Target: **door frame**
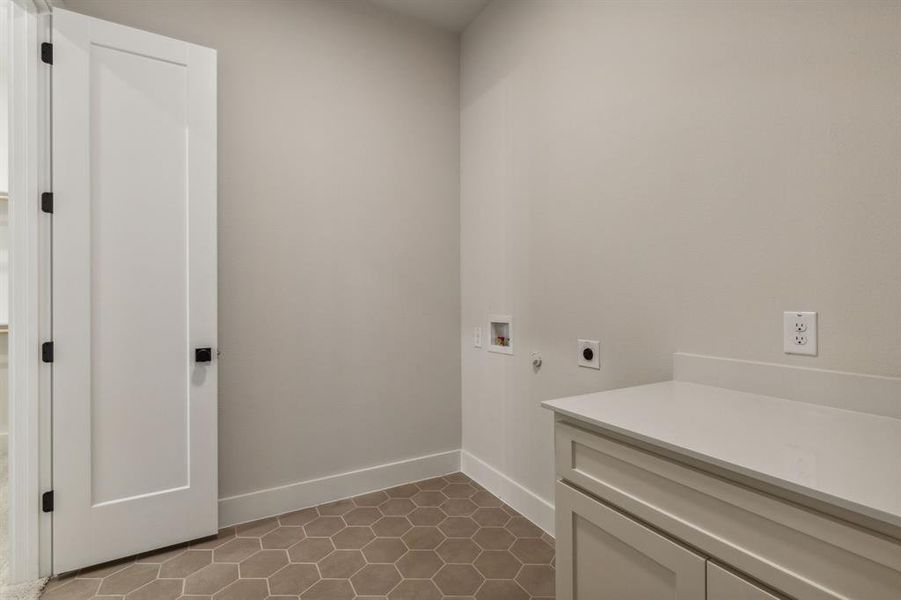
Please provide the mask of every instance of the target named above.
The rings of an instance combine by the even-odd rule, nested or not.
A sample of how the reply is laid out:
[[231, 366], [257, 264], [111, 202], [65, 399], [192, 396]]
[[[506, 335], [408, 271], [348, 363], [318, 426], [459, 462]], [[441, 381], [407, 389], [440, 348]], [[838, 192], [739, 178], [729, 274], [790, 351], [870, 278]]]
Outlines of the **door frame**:
[[49, 191], [51, 179], [49, 121], [50, 71], [40, 58], [40, 43], [50, 40], [50, 4], [48, 0], [9, 0], [8, 25], [5, 35], [10, 63], [9, 131], [10, 159], [9, 221], [10, 233], [9, 420], [9, 577], [12, 584], [51, 575], [51, 515], [40, 510], [40, 494], [52, 487], [50, 429], [51, 394], [49, 365], [42, 364], [39, 357], [41, 342], [50, 338], [50, 219], [40, 211], [40, 192]]

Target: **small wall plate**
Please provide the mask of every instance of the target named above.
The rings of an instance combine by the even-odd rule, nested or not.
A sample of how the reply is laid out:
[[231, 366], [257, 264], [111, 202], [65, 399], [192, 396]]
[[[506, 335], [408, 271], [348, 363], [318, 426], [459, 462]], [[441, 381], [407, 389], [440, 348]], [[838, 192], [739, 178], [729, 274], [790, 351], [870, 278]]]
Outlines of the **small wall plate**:
[[508, 315], [490, 315], [488, 331], [489, 339], [488, 351], [497, 353], [513, 355], [513, 332], [512, 317]]
[[784, 353], [789, 354], [817, 356], [818, 352], [817, 317], [817, 312], [795, 311], [783, 312], [783, 337]]
[[599, 341], [595, 340], [590, 340], [578, 339], [578, 356], [577, 363], [579, 367], [596, 369], [600, 369], [600, 362]]

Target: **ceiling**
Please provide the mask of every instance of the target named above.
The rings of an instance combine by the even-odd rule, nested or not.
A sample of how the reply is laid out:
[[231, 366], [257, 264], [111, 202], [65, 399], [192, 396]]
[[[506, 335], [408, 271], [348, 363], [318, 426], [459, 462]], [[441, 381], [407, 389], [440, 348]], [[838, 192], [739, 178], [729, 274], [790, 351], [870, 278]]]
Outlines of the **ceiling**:
[[482, 10], [491, 0], [368, 0], [373, 4], [395, 12], [419, 19], [445, 30], [457, 33], [461, 32]]

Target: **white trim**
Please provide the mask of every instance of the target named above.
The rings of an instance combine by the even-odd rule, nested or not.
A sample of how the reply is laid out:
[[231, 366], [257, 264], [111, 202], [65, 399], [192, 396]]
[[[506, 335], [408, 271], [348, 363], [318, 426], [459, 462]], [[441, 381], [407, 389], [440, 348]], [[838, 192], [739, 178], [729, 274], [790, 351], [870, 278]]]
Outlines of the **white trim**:
[[45, 405], [42, 390], [47, 374], [38, 359], [42, 328], [50, 325], [40, 319], [50, 297], [41, 297], [43, 268], [41, 246], [47, 239], [38, 205], [40, 188], [49, 181], [49, 164], [44, 159], [48, 145], [45, 139], [48, 73], [39, 60], [39, 42], [45, 39], [47, 23], [32, 0], [14, 0], [10, 4], [11, 37], [9, 46], [11, 90], [10, 99], [10, 291], [9, 375], [10, 559], [10, 583], [33, 580], [48, 572], [41, 556], [50, 552], [49, 543], [41, 544], [42, 535], [49, 539], [49, 517], [39, 511], [39, 493], [47, 475], [42, 471], [44, 442], [50, 433], [43, 431]]
[[554, 537], [555, 525], [555, 511], [553, 502], [546, 500], [487, 463], [465, 450], [461, 450], [461, 471], [466, 475], [538, 526], [550, 535]]
[[225, 527], [285, 513], [370, 492], [460, 471], [460, 450], [454, 450], [383, 464], [362, 469], [219, 499], [219, 517], [220, 527]]
[[745, 392], [896, 418], [901, 418], [901, 378], [836, 371], [789, 365], [683, 353], [674, 353], [674, 380], [715, 386]]

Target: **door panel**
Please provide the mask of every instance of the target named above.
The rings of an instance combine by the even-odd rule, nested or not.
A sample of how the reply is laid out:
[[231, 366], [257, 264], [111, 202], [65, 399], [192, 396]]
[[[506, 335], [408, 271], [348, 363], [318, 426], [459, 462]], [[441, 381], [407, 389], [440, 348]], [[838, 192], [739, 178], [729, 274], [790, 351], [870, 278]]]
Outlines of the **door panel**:
[[712, 562], [707, 562], [707, 583], [708, 589], [707, 594], [708, 600], [781, 600], [777, 596], [773, 595], [759, 587], [723, 568]]
[[621, 513], [559, 481], [556, 490], [557, 540], [557, 599], [562, 600], [593, 600], [603, 598], [614, 598], [618, 600], [705, 600], [705, 559], [684, 547], [633, 520]]
[[189, 340], [187, 328], [186, 166], [186, 66], [114, 49], [94, 46], [91, 50], [91, 166], [92, 182], [91, 213], [92, 309], [92, 366], [93, 502], [102, 503], [187, 485], [188, 405], [188, 345], [173, 345], [172, 340]]
[[217, 525], [216, 413], [217, 395], [216, 363], [194, 364], [194, 347], [216, 347], [216, 110], [215, 51], [61, 10], [53, 10], [52, 114], [55, 209], [53, 219], [53, 334], [56, 354], [53, 366], [54, 514], [54, 569], [57, 573], [215, 533]]

